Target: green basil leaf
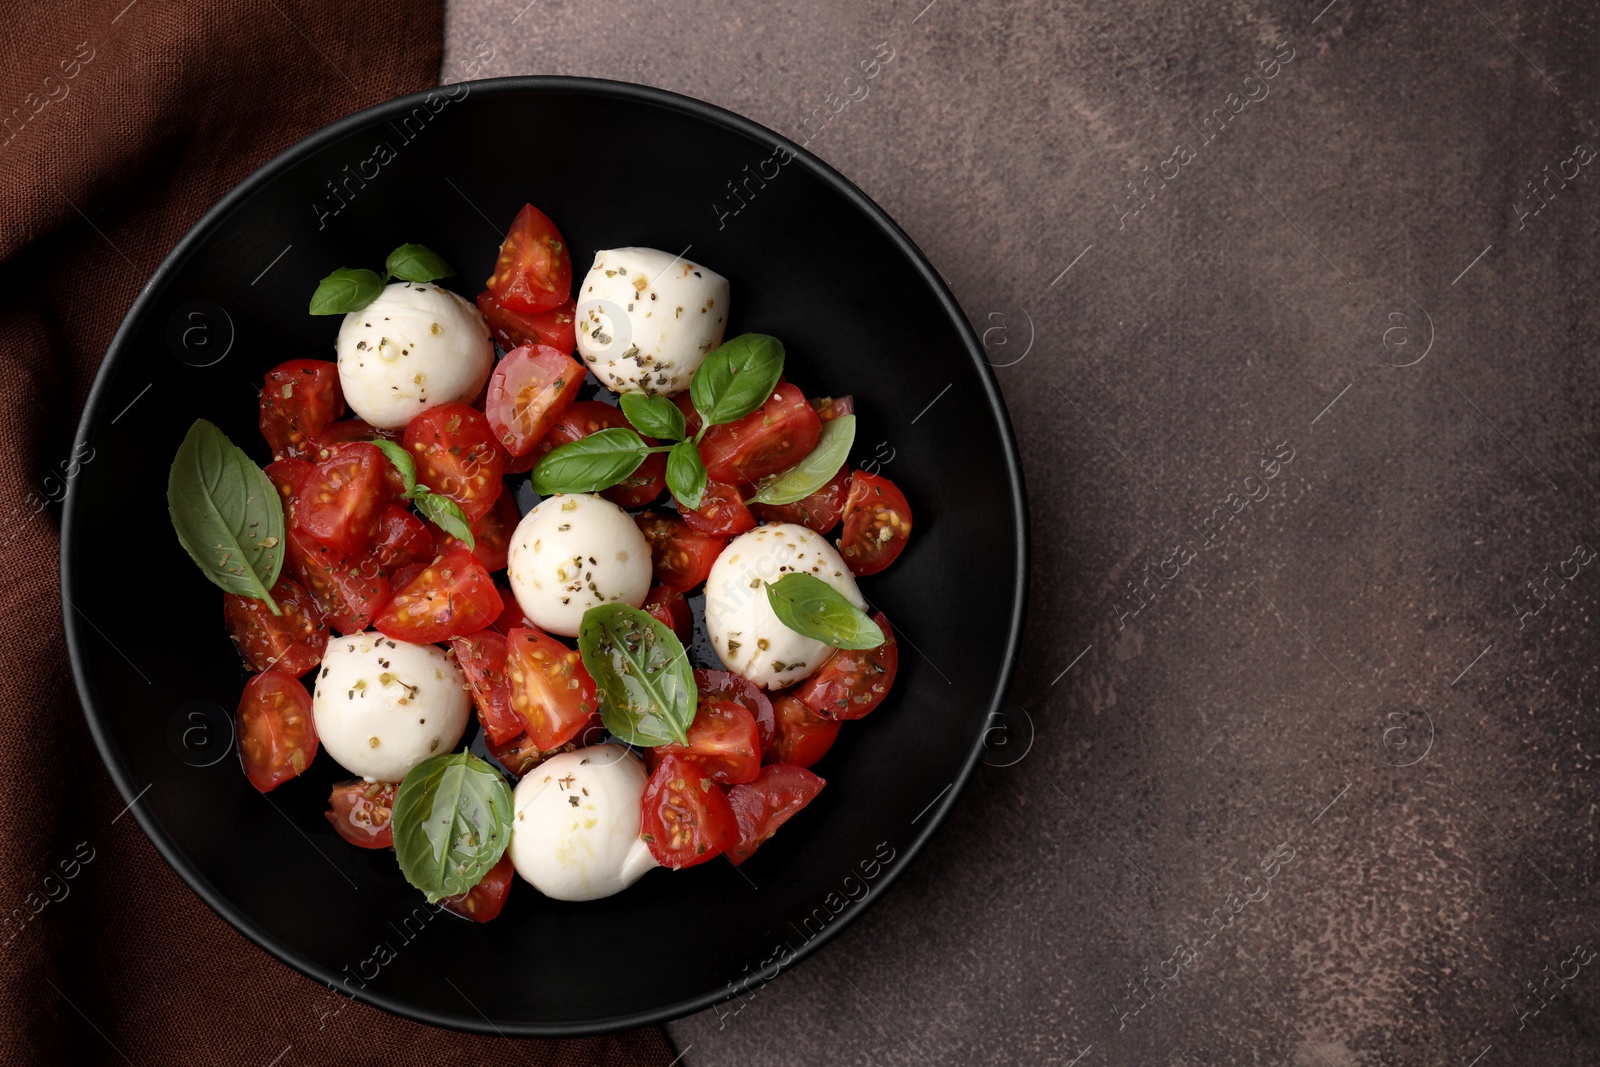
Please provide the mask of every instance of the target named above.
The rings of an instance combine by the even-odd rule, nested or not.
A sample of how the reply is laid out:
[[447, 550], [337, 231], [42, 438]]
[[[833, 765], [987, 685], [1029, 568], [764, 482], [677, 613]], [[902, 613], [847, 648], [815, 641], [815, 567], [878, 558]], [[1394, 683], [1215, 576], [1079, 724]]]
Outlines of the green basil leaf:
[[704, 421], [704, 427], [731, 422], [755, 411], [770, 397], [782, 373], [784, 361], [784, 347], [776, 338], [761, 334], [744, 334], [727, 341], [709, 355], [695, 371], [690, 384], [691, 400]]
[[215, 426], [206, 420], [195, 421], [176, 453], [169, 475], [167, 495], [170, 517], [180, 543], [210, 581], [228, 592], [265, 601], [275, 615], [281, 613], [269, 592], [279, 577], [284, 555], [284, 518], [281, 499], [270, 478]]
[[373, 302], [383, 291], [385, 284], [383, 278], [371, 270], [342, 268], [332, 272], [319, 283], [310, 301], [309, 312], [313, 315], [344, 314], [358, 310]]
[[707, 473], [696, 444], [688, 439], [674, 445], [668, 454], [665, 477], [668, 488], [681, 507], [692, 510], [700, 506], [707, 483]]
[[513, 796], [504, 778], [487, 762], [467, 752], [436, 755], [417, 764], [403, 778], [396, 795], [391, 819], [396, 858], [407, 881], [425, 894], [430, 903], [468, 892], [500, 859], [511, 839]]
[[767, 600], [781, 623], [795, 632], [838, 648], [858, 650], [874, 648], [884, 643], [885, 637], [880, 627], [829, 584], [809, 573], [789, 573], [776, 582], [766, 584]]
[[471, 551], [475, 549], [475, 540], [468, 518], [457, 503], [448, 498], [428, 490], [426, 486], [416, 485], [407, 495], [424, 517], [461, 542]]
[[773, 505], [782, 505], [797, 502], [825, 487], [846, 463], [855, 436], [855, 415], [846, 415], [824, 422], [816, 446], [797, 465], [763, 482], [751, 501]]
[[621, 396], [620, 405], [629, 422], [643, 435], [667, 441], [678, 441], [687, 436], [686, 421], [683, 412], [669, 400], [661, 396], [629, 393]]
[[543, 496], [570, 493], [598, 492], [617, 484], [635, 471], [648, 455], [647, 447], [636, 431], [626, 428], [608, 428], [556, 448], [541, 459], [532, 474], [532, 485]]
[[436, 253], [421, 244], [404, 244], [389, 254], [385, 267], [389, 277], [416, 283], [429, 282], [439, 278], [450, 277], [455, 273], [446, 261]]
[[400, 443], [380, 438], [369, 442], [378, 447], [400, 474], [403, 480], [408, 494], [413, 493], [417, 485], [415, 462], [409, 452]]
[[600, 693], [602, 720], [607, 730], [627, 743], [643, 747], [686, 742], [686, 733], [695, 716], [698, 698], [692, 668], [684, 648], [672, 631], [645, 611], [618, 602], [589, 608], [584, 615], [577, 640], [581, 656]]

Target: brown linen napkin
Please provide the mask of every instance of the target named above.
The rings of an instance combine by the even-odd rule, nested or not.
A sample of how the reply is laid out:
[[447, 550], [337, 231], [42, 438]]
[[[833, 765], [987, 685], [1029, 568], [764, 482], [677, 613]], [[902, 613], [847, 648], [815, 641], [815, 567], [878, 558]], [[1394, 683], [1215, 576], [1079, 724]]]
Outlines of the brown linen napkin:
[[[335, 995], [267, 956], [218, 918], [161, 861], [109, 781], [78, 708], [62, 638], [58, 576], [58, 502], [71, 478], [71, 434], [99, 359], [125, 311], [158, 262], [205, 209], [258, 165], [309, 132], [349, 112], [435, 83], [441, 50], [440, 0], [91, 0], [72, 4], [10, 5], [0, 23], [0, 546], [0, 919], [0, 1063], [268, 1064], [666, 1064], [673, 1054], [658, 1028], [587, 1040], [539, 1041], [473, 1037], [413, 1024]], [[179, 631], [193, 620], [162, 618], [159, 592], [136, 575], [123, 625], [165, 625]]]

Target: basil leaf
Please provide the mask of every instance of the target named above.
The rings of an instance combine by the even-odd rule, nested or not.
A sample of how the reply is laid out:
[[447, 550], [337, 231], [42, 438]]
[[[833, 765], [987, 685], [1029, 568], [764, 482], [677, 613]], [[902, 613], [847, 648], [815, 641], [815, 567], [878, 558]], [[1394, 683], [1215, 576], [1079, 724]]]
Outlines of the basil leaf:
[[698, 699], [692, 668], [684, 648], [672, 631], [645, 611], [618, 602], [589, 608], [583, 617], [578, 638], [580, 654], [601, 695], [602, 722], [609, 732], [627, 743], [643, 747], [686, 742], [686, 732], [694, 718]]
[[629, 393], [621, 396], [620, 405], [629, 422], [644, 435], [667, 441], [678, 441], [687, 436], [686, 421], [683, 412], [669, 400], [661, 396]]
[[543, 496], [559, 494], [597, 492], [617, 484], [635, 471], [648, 455], [647, 447], [635, 430], [615, 427], [600, 431], [556, 448], [541, 459], [532, 474], [532, 485]]
[[284, 519], [281, 498], [268, 476], [209, 421], [196, 420], [176, 453], [169, 475], [167, 495], [169, 512], [178, 540], [209, 580], [227, 592], [266, 601], [275, 616], [281, 613], [270, 593], [280, 574], [284, 553]]
[[475, 539], [470, 526], [470, 522], [458, 504], [449, 498], [428, 490], [426, 486], [417, 485], [407, 494], [424, 517], [464, 544], [470, 551], [475, 550]]
[[668, 454], [665, 478], [668, 488], [681, 507], [692, 510], [700, 506], [707, 483], [707, 473], [697, 447], [693, 441], [685, 440], [674, 445]]
[[416, 488], [416, 471], [414, 459], [402, 445], [393, 441], [380, 438], [369, 442], [380, 449], [402, 477], [407, 493], [411, 494]]
[[789, 573], [776, 582], [766, 584], [768, 602], [781, 623], [795, 632], [838, 648], [857, 650], [875, 648], [886, 640], [881, 628], [833, 587], [810, 573]]
[[450, 277], [455, 273], [446, 261], [436, 253], [421, 244], [403, 244], [388, 255], [385, 266], [388, 275], [401, 280], [417, 283], [429, 282], [439, 278]]
[[797, 502], [825, 487], [846, 462], [855, 434], [855, 415], [846, 415], [824, 422], [816, 446], [797, 465], [763, 482], [751, 501], [773, 505], [782, 505]]
[[384, 280], [372, 270], [342, 268], [332, 272], [319, 283], [310, 301], [309, 312], [313, 315], [343, 314], [359, 310], [374, 301], [381, 293], [385, 285]]
[[402, 779], [393, 804], [392, 831], [397, 860], [407, 881], [425, 894], [430, 903], [468, 892], [500, 859], [511, 839], [513, 796], [503, 777], [483, 760], [465, 751], [429, 757], [412, 768]]
[[784, 361], [784, 347], [776, 338], [761, 334], [744, 334], [727, 341], [709, 355], [695, 371], [690, 384], [691, 400], [705, 422], [702, 429], [736, 420], [756, 410], [770, 397], [781, 375]]

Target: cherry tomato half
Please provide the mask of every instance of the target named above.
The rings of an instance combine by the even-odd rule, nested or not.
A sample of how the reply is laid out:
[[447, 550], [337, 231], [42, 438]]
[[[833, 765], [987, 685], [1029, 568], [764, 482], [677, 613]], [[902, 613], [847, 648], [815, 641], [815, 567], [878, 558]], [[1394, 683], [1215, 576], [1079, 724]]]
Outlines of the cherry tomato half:
[[809, 402], [813, 409], [818, 413], [820, 420], [824, 422], [847, 415], [855, 414], [853, 396], [847, 394], [839, 397], [823, 397], [811, 398]]
[[[510, 539], [521, 519], [513, 492], [507, 491], [502, 493], [492, 508], [469, 525], [474, 537], [473, 553], [489, 572], [502, 570], [507, 566]], [[438, 551], [442, 553], [451, 551], [465, 544], [442, 530], [437, 530], [435, 535]]]
[[477, 307], [485, 317], [494, 338], [506, 352], [524, 345], [535, 344], [546, 345], [570, 356], [576, 347], [575, 300], [570, 298], [564, 303], [547, 311], [531, 314], [515, 312], [500, 305], [492, 292], [486, 291], [476, 297]]
[[[570, 406], [553, 424], [544, 442], [552, 448], [578, 440], [604, 429], [626, 427], [630, 425], [620, 409], [598, 401], [578, 401]], [[621, 482], [600, 494], [624, 509], [638, 508], [650, 503], [660, 496], [665, 487], [666, 454], [662, 453], [649, 455], [636, 470]], [[645, 444], [653, 446], [657, 443], [653, 438], [641, 437]]]
[[745, 861], [786, 822], [807, 805], [823, 788], [825, 780], [801, 767], [783, 764], [776, 764], [764, 768], [752, 782], [731, 787], [727, 796], [735, 814], [740, 840], [729, 854], [730, 859], [736, 866]]
[[459, 915], [477, 922], [488, 922], [499, 915], [509, 894], [515, 871], [508, 850], [501, 858], [483, 877], [475, 886], [466, 893], [458, 896], [442, 898], [439, 902], [441, 906]]
[[862, 718], [877, 707], [892, 688], [898, 665], [897, 645], [887, 619], [882, 612], [875, 612], [871, 617], [883, 630], [885, 641], [876, 648], [864, 650], [837, 649], [825, 660], [820, 668], [794, 690], [794, 695], [819, 715], [840, 720], [852, 720]]
[[393, 845], [392, 826], [392, 810], [397, 787], [394, 783], [370, 782], [358, 778], [338, 783], [333, 787], [325, 817], [343, 839], [359, 847], [373, 849], [389, 848]]
[[696, 668], [694, 674], [698, 695], [705, 700], [726, 700], [741, 704], [751, 715], [756, 725], [760, 748], [763, 753], [773, 745], [777, 729], [773, 704], [764, 690], [744, 677], [728, 671]]
[[375, 445], [357, 442], [337, 445], [330, 449], [328, 457], [317, 463], [301, 485], [295, 508], [295, 521], [299, 529], [329, 549], [351, 557], [361, 552], [376, 533], [378, 507], [384, 500], [384, 478], [389, 462]]
[[372, 559], [362, 558], [353, 561], [327, 548], [297, 529], [288, 529], [286, 545], [286, 561], [296, 577], [321, 608], [329, 624], [341, 635], [363, 632], [374, 617], [388, 603], [391, 587], [389, 579]]
[[506, 673], [510, 690], [511, 708], [521, 719], [531, 742], [543, 751], [554, 749], [570, 740], [583, 730], [599, 706], [595, 685], [583, 664], [579, 653], [541, 631], [520, 627], [507, 634]]
[[764, 762], [809, 767], [819, 761], [833, 745], [842, 727], [842, 721], [817, 715], [801, 700], [791, 693], [775, 697], [773, 704], [776, 721], [776, 741], [764, 754]]
[[470, 686], [479, 719], [489, 743], [497, 745], [505, 744], [524, 731], [523, 721], [511, 708], [511, 697], [505, 669], [507, 644], [505, 636], [490, 629], [485, 629], [471, 635], [453, 638], [450, 642], [458, 663]]
[[751, 510], [755, 516], [764, 522], [800, 524], [820, 534], [827, 534], [837, 526], [843, 514], [850, 480], [850, 468], [846, 464], [825, 486], [799, 501], [784, 505], [753, 504]]
[[253, 671], [276, 670], [298, 678], [319, 663], [328, 639], [328, 629], [321, 609], [307, 590], [287, 576], [282, 576], [272, 588], [271, 594], [281, 613], [275, 616], [264, 600], [224, 593], [224, 619], [237, 647]]
[[501, 306], [516, 312], [535, 313], [555, 308], [571, 299], [572, 271], [570, 254], [563, 238], [552, 221], [530, 203], [518, 213], [501, 247], [493, 273], [485, 285]]
[[275, 459], [308, 458], [314, 450], [313, 441], [321, 431], [343, 413], [344, 405], [336, 363], [298, 358], [282, 364], [267, 373], [259, 398], [259, 427]]
[[646, 511], [635, 516], [635, 521], [651, 547], [655, 578], [660, 583], [680, 592], [687, 592], [704, 581], [717, 557], [727, 545], [727, 539], [708, 536], [693, 530], [681, 518], [669, 513]]
[[687, 436], [692, 438], [699, 433], [703, 420], [693, 403], [690, 392], [686, 390], [670, 397], [672, 401], [684, 415], [686, 424]]
[[731, 700], [701, 699], [693, 721], [687, 732], [687, 743], [656, 746], [649, 750], [655, 760], [676, 756], [693, 763], [720, 785], [728, 785], [752, 781], [760, 771], [760, 744], [754, 719], [744, 706]]
[[316, 455], [309, 457], [314, 461], [326, 458], [326, 453], [338, 444], [353, 442], [369, 442], [376, 439], [399, 441], [404, 431], [389, 429], [378, 429], [359, 419], [349, 419], [326, 425], [315, 438]]
[[474, 556], [462, 547], [412, 572], [397, 574], [389, 604], [373, 622], [374, 628], [391, 638], [422, 644], [438, 642], [484, 629], [502, 612], [503, 605], [489, 573]]
[[717, 482], [708, 482], [699, 507], [694, 509], [678, 508], [684, 522], [701, 533], [719, 537], [732, 537], [754, 528], [757, 523], [751, 510], [744, 502], [741, 491], [735, 486]]
[[297, 677], [286, 672], [271, 670], [255, 675], [244, 688], [237, 714], [237, 727], [241, 760], [247, 777], [258, 790], [264, 793], [302, 773], [314, 759], [318, 746], [310, 695]]
[[263, 469], [277, 489], [285, 509], [286, 522], [290, 520], [292, 503], [297, 499], [301, 486], [314, 469], [312, 463], [299, 459], [280, 459], [271, 463]]
[[437, 553], [435, 543], [427, 524], [403, 507], [388, 502], [379, 509], [375, 535], [364, 556], [384, 572], [391, 574], [401, 569], [430, 561]]
[[489, 381], [485, 404], [485, 412], [494, 436], [506, 453], [514, 457], [527, 457], [545, 436], [553, 423], [575, 400], [587, 372], [569, 355], [543, 344], [530, 344], [511, 350], [496, 366]]
[[736, 421], [712, 427], [701, 440], [699, 450], [709, 478], [714, 481], [752, 487], [762, 478], [785, 470], [799, 462], [815, 447], [822, 422], [799, 389], [781, 380], [773, 393], [759, 409]]
[[497, 582], [496, 588], [502, 599], [503, 610], [489, 628], [503, 636], [508, 635], [512, 629], [521, 628], [538, 629], [526, 619], [508, 584]]
[[404, 437], [404, 446], [416, 461], [416, 480], [436, 493], [456, 502], [471, 522], [489, 512], [504, 488], [501, 450], [496, 446], [489, 420], [469, 404], [457, 403], [434, 407], [414, 417], [408, 425]]
[[739, 843], [739, 830], [736, 816], [724, 792], [702, 768], [680, 756], [668, 755], [656, 767], [645, 789], [641, 803], [641, 835], [657, 862], [672, 869], [679, 869], [705, 862], [724, 852], [731, 852]]
[[673, 590], [664, 585], [656, 585], [650, 591], [642, 608], [672, 630], [682, 643], [686, 645], [691, 641], [693, 633], [693, 618], [692, 611], [682, 593]]
[[912, 514], [905, 497], [894, 483], [885, 477], [858, 470], [853, 473], [844, 510], [844, 529], [839, 544], [843, 558], [854, 575], [862, 576], [880, 572], [896, 559], [905, 546], [912, 528]]

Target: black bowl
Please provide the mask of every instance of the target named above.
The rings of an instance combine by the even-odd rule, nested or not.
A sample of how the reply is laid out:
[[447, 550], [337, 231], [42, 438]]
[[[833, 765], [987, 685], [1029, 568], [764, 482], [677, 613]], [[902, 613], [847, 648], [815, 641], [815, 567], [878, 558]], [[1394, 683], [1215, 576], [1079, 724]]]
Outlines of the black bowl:
[[[698, 101], [623, 83], [543, 77], [473, 83], [395, 100], [334, 123], [268, 163], [211, 209], [162, 264], [116, 334], [92, 389], [76, 442], [88, 459], [66, 499], [62, 556], [64, 616], [76, 681], [100, 753], [144, 830], [177, 873], [220, 915], [269, 952], [319, 982], [415, 1020], [484, 1033], [571, 1036], [666, 1020], [751, 989], [830, 939], [886, 890], [939, 824], [975, 763], [1012, 666], [1022, 624], [1026, 520], [1018, 461], [1003, 405], [972, 329], [926, 259], [882, 211], [836, 172], [761, 126]], [[916, 534], [894, 567], [861, 583], [864, 594], [887, 613], [903, 641], [899, 680], [884, 707], [847, 729], [818, 768], [828, 788], [742, 869], [719, 861], [681, 872], [654, 871], [625, 893], [595, 903], [555, 903], [519, 883], [500, 919], [484, 926], [432, 912], [401, 877], [391, 854], [347, 847], [322, 818], [331, 783], [348, 776], [325, 755], [303, 776], [264, 796], [248, 784], [231, 749], [231, 715], [246, 677], [220, 619], [220, 593], [198, 574], [172, 534], [163, 499], [168, 464], [191, 421], [205, 416], [264, 463], [268, 457], [255, 428], [257, 387], [266, 369], [290, 357], [331, 358], [338, 320], [304, 313], [314, 283], [336, 266], [377, 264], [402, 241], [425, 242], [457, 267], [463, 296], [488, 275], [503, 229], [526, 200], [538, 204], [564, 231], [580, 274], [598, 248], [632, 244], [684, 251], [732, 279], [731, 333], [759, 329], [785, 341], [793, 379], [811, 394], [854, 394], [860, 415], [856, 465], [877, 463], [909, 496]], [[128, 597], [151, 597], [163, 622], [140, 628], [117, 624]]]

